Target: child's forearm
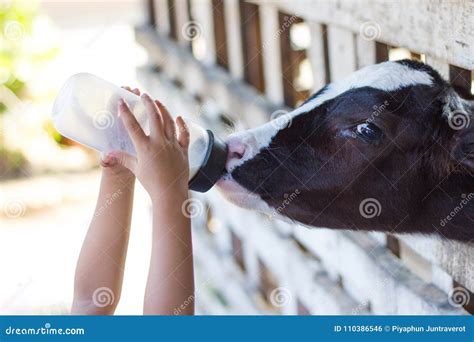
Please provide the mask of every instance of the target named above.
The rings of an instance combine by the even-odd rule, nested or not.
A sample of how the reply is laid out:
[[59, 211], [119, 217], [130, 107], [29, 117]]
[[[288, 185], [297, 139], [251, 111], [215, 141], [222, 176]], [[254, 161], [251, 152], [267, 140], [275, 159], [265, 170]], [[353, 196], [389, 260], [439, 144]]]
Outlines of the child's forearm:
[[194, 287], [193, 264], [191, 232], [190, 221], [181, 211], [182, 204], [187, 198], [187, 193], [176, 193], [166, 196], [166, 200], [153, 202], [153, 226], [152, 253], [144, 303], [144, 314], [165, 315], [190, 315], [194, 314]]
[[179, 116], [175, 123], [171, 115], [161, 102], [152, 100], [149, 95], [142, 95], [142, 101], [149, 118], [149, 135], [145, 134], [139, 123], [124, 100], [120, 100], [119, 109], [120, 117], [132, 140], [137, 153], [137, 158], [120, 152], [119, 159], [121, 164], [132, 170], [149, 194], [153, 204], [153, 222], [152, 253], [144, 303], [144, 314], [194, 314], [194, 291], [192, 245], [191, 239], [190, 220], [181, 213], [181, 208], [187, 197], [187, 193], [189, 173], [188, 152], [190, 137], [189, 131], [183, 119]]
[[125, 176], [115, 174], [113, 170], [107, 168], [103, 170], [99, 196], [93, 218], [82, 247], [76, 269], [72, 314], [113, 314], [120, 297], [129, 236], [133, 200], [134, 178], [132, 174]]

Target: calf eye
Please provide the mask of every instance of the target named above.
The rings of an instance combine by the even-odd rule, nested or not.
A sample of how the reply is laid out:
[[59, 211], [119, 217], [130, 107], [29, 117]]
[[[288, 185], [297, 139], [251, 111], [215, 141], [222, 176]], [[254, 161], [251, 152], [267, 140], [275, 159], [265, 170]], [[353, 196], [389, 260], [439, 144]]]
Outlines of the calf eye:
[[382, 131], [375, 125], [374, 124], [365, 122], [358, 125], [354, 128], [354, 133], [359, 137], [365, 141], [368, 142], [375, 143], [379, 141], [382, 136]]

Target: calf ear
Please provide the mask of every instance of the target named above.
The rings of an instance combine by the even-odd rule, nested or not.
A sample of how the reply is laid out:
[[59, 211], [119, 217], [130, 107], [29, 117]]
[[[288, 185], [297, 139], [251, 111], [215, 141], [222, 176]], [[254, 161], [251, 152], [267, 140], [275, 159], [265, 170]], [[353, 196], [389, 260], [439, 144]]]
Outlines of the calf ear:
[[463, 110], [454, 111], [448, 119], [450, 128], [456, 130], [456, 132], [453, 137], [454, 139], [454, 147], [452, 151], [452, 154], [457, 164], [470, 173], [474, 175], [474, 120], [473, 115], [474, 103], [466, 101], [464, 103]]

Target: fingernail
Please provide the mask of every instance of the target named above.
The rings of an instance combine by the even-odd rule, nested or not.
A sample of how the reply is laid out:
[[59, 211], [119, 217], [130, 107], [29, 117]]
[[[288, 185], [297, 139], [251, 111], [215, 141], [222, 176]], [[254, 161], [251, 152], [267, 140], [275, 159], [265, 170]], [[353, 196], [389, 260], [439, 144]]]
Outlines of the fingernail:
[[102, 157], [102, 161], [103, 165], [110, 165], [110, 164], [112, 160], [108, 155], [106, 156], [103, 158]]
[[114, 155], [116, 154], [112, 152], [108, 154], [109, 162], [109, 163], [114, 164], [118, 162], [118, 159], [116, 155]]

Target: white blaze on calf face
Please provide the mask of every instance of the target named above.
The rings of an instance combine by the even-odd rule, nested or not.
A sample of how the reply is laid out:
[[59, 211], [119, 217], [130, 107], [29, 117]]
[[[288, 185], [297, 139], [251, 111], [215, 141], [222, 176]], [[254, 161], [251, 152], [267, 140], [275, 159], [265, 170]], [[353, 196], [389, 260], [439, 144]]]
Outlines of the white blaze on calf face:
[[329, 84], [323, 92], [286, 115], [278, 117], [278, 126], [270, 122], [259, 127], [231, 135], [228, 139], [239, 139], [242, 143], [246, 145], [246, 151], [243, 158], [230, 164], [230, 172], [238, 166], [251, 159], [256, 155], [264, 148], [268, 147], [272, 139], [278, 132], [286, 127], [285, 122], [291, 125], [291, 120], [298, 115], [309, 112], [321, 104], [338, 96], [351, 89], [365, 87], [370, 87], [381, 90], [388, 91], [393, 91], [405, 87], [415, 85], [432, 85], [433, 81], [431, 76], [427, 72], [410, 68], [409, 66], [395, 62], [387, 62], [368, 66], [353, 73], [343, 80]]

